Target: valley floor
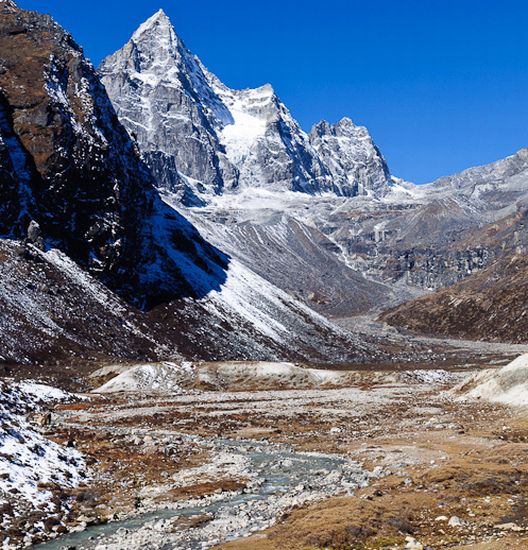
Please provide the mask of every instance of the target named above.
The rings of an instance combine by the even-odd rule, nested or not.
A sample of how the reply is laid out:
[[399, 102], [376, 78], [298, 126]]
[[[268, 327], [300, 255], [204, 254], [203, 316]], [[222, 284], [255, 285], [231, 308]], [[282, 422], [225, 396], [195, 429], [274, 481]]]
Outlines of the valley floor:
[[91, 465], [92, 478], [71, 492], [76, 498], [69, 529], [80, 531], [44, 545], [49, 550], [65, 547], [111, 549], [209, 548], [256, 550], [420, 548], [514, 549], [528, 547], [528, 420], [513, 409], [481, 402], [459, 402], [450, 390], [470, 372], [447, 371], [356, 372], [349, 387], [252, 391], [198, 391], [180, 395], [122, 394], [92, 397], [87, 401], [57, 405], [48, 435], [59, 442], [74, 444]]

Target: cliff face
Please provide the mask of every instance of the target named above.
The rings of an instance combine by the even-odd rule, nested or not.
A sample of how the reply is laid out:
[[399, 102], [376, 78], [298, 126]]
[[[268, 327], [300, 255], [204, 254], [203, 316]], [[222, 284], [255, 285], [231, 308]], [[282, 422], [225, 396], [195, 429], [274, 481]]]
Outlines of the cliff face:
[[439, 290], [427, 296], [403, 304], [384, 313], [381, 318], [390, 324], [421, 332], [454, 336], [472, 339], [524, 343], [528, 341], [528, 263], [526, 255], [528, 251], [528, 213], [524, 208], [500, 221], [471, 232], [467, 237], [468, 242], [478, 242], [482, 253], [488, 256], [474, 267], [468, 259], [462, 266], [466, 271], [464, 278], [458, 283]]
[[335, 193], [340, 196], [364, 196], [381, 197], [388, 193], [391, 178], [387, 164], [380, 151], [365, 127], [356, 125], [348, 118], [343, 118], [339, 123], [332, 125], [323, 121], [314, 126], [310, 134], [310, 140], [314, 148], [321, 157], [330, 172]]
[[100, 280], [129, 300], [141, 306], [148, 306], [170, 297], [199, 296], [208, 290], [194, 283], [167, 250], [163, 239], [170, 240], [172, 249], [208, 273], [215, 273], [210, 282], [215, 289], [219, 282], [214, 280], [227, 265], [226, 258], [202, 241], [197, 232], [178, 214], [164, 207], [155, 190], [153, 176], [140, 158], [137, 148], [119, 121], [102, 85], [92, 66], [84, 57], [81, 49], [66, 32], [47, 16], [18, 9], [11, 4], [2, 3], [0, 33], [1, 64], [0, 69], [0, 119], [2, 167], [6, 179], [2, 182], [3, 234], [15, 238], [26, 239], [42, 248], [59, 248]]

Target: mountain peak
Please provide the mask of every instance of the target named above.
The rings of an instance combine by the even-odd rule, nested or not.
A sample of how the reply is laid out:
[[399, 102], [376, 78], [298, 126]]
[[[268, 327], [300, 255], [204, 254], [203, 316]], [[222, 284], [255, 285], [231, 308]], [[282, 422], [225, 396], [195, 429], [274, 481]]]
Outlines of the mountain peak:
[[345, 116], [338, 122], [336, 126], [343, 127], [357, 127], [354, 123], [350, 118]]
[[167, 33], [171, 34], [175, 34], [173, 26], [169, 18], [166, 14], [163, 9], [159, 9], [158, 11], [138, 27], [132, 37], [135, 41], [145, 34], [153, 31], [157, 31], [163, 34]]

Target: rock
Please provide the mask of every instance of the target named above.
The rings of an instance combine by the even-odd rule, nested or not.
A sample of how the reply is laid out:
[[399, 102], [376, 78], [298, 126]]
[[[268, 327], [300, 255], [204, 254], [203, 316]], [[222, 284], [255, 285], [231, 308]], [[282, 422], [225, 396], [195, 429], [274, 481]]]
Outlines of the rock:
[[42, 235], [42, 231], [40, 226], [35, 220], [31, 220], [27, 230], [27, 240], [32, 244], [33, 244], [39, 248], [44, 249], [44, 243]]
[[448, 525], [452, 527], [462, 527], [468, 524], [467, 523], [466, 521], [457, 516], [451, 516], [448, 522]]
[[404, 548], [407, 550], [424, 550], [424, 548], [423, 544], [418, 541], [414, 538], [410, 536], [405, 537], [406, 544]]
[[37, 413], [33, 415], [32, 414], [31, 420], [35, 422], [38, 426], [45, 427], [51, 425], [52, 417], [51, 412], [47, 411], [42, 413]]
[[511, 522], [500, 524], [494, 526], [494, 528], [500, 530], [504, 531], [508, 531], [519, 532], [524, 530], [524, 529], [515, 523]]

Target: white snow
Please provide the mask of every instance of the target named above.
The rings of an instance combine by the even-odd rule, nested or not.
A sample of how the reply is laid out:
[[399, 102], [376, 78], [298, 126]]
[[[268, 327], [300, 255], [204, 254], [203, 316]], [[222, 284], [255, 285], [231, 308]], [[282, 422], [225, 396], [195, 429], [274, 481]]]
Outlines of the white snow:
[[420, 382], [431, 384], [438, 383], [447, 383], [453, 379], [453, 375], [447, 371], [442, 369], [427, 370], [425, 369], [419, 369], [412, 371], [408, 371], [405, 373], [407, 377], [412, 378]]
[[32, 382], [14, 383], [2, 382], [0, 386], [0, 417], [3, 421], [0, 425], [0, 496], [4, 501], [16, 494], [15, 511], [18, 506], [52, 512], [57, 510], [52, 500], [51, 490], [41, 488], [43, 484], [53, 484], [63, 487], [73, 487], [86, 477], [84, 473], [85, 463], [80, 453], [73, 449], [64, 447], [45, 438], [38, 430], [37, 426], [27, 419], [28, 414], [41, 412], [44, 402], [71, 400], [73, 396], [53, 387]]
[[35, 382], [29, 381], [24, 381], [19, 383], [18, 384], [18, 388], [35, 402], [50, 402], [48, 401], [64, 402], [71, 401], [75, 396], [58, 388]]
[[268, 124], [268, 118], [265, 113], [269, 110], [274, 93], [270, 86], [266, 86], [253, 90], [246, 90], [238, 92], [219, 85], [215, 90], [228, 108], [233, 118], [233, 123], [226, 125], [220, 133], [220, 141], [224, 144], [228, 158], [236, 165], [244, 161], [250, 156], [256, 141], [265, 135]]

